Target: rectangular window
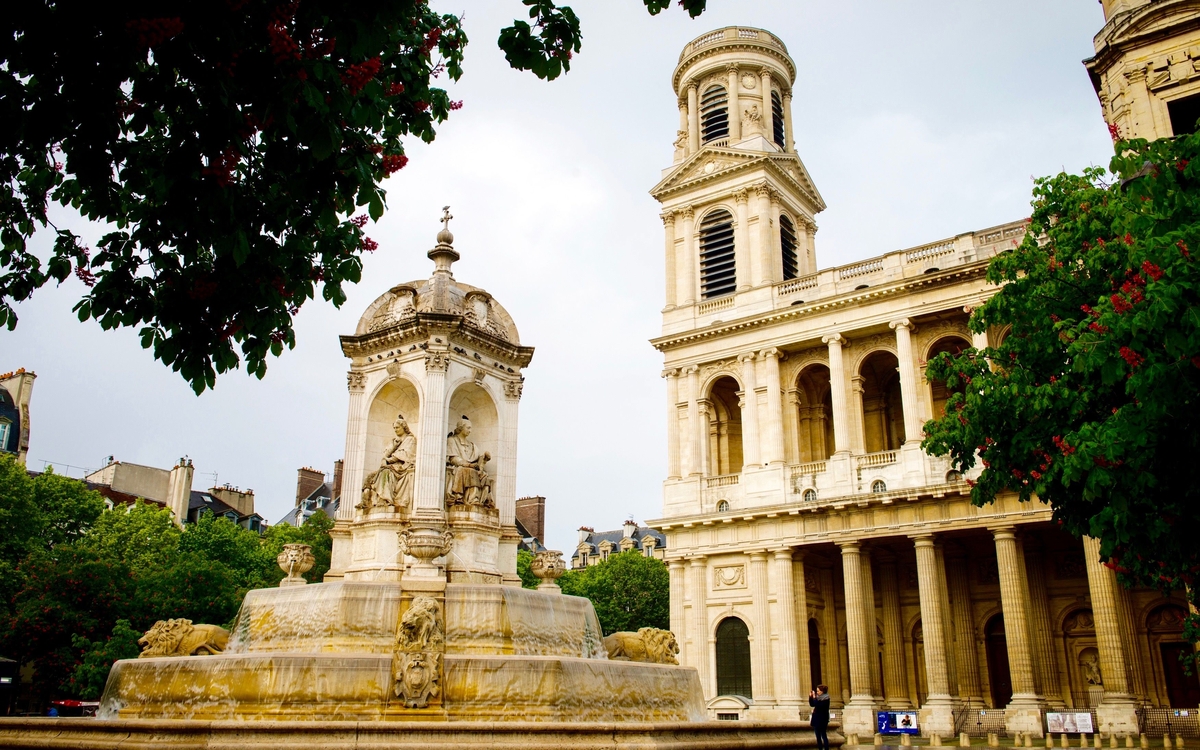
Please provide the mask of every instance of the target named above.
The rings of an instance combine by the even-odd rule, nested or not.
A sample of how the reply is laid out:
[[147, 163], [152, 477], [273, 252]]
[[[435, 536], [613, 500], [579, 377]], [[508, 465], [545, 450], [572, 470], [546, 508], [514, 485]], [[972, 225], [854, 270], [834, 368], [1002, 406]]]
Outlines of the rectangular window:
[[736, 721], [740, 719], [738, 713], [733, 713], [717, 712], [717, 719], [720, 721]]
[[0, 451], [8, 451], [8, 443], [10, 434], [11, 426], [10, 422], [0, 422]]
[[1200, 94], [1167, 102], [1167, 106], [1173, 134], [1177, 136], [1197, 132], [1197, 120], [1200, 120]]

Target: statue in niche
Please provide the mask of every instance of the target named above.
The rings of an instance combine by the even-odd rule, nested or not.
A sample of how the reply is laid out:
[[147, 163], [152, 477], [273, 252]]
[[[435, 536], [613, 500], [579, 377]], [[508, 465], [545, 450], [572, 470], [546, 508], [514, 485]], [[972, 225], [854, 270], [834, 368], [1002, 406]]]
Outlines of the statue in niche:
[[392, 507], [398, 510], [407, 510], [412, 503], [415, 472], [416, 440], [402, 414], [398, 415], [393, 427], [396, 436], [384, 456], [379, 469], [369, 474], [364, 481], [361, 500], [355, 508], [367, 512], [376, 507]]
[[754, 105], [744, 110], [742, 121], [742, 131], [743, 135], [761, 132], [761, 115], [757, 105]]
[[486, 463], [491, 460], [490, 452], [481, 452], [469, 438], [472, 428], [471, 422], [467, 416], [463, 415], [452, 433], [448, 436], [447, 447], [446, 505], [475, 505], [494, 508], [493, 493], [493, 480], [485, 470]]
[[1098, 654], [1096, 650], [1090, 648], [1084, 650], [1079, 657], [1079, 665], [1083, 676], [1088, 685], [1094, 685], [1098, 686], [1102, 685], [1102, 676], [1099, 664]]

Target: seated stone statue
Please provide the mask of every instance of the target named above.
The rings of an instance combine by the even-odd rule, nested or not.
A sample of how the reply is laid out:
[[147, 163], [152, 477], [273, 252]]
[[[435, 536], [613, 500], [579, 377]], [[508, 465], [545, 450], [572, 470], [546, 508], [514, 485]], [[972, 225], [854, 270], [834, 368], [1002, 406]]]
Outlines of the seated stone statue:
[[485, 465], [491, 458], [490, 453], [485, 451], [481, 453], [473, 442], [468, 439], [472, 429], [471, 421], [464, 414], [448, 438], [447, 449], [446, 502], [448, 506], [461, 504], [494, 507], [493, 494], [493, 480], [485, 470]]
[[365, 512], [373, 508], [390, 506], [400, 510], [407, 510], [412, 504], [415, 474], [416, 440], [402, 414], [398, 416], [393, 426], [396, 436], [383, 458], [379, 469], [369, 474], [364, 481], [361, 500], [355, 507]]

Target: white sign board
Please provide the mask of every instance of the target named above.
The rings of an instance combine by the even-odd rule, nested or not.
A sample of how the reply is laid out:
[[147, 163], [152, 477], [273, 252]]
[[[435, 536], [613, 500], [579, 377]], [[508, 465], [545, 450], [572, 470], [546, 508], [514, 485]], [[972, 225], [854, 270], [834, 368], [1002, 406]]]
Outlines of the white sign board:
[[1094, 733], [1093, 724], [1091, 714], [1087, 712], [1067, 713], [1059, 713], [1050, 712], [1046, 713], [1047, 731], [1053, 734], [1083, 734]]

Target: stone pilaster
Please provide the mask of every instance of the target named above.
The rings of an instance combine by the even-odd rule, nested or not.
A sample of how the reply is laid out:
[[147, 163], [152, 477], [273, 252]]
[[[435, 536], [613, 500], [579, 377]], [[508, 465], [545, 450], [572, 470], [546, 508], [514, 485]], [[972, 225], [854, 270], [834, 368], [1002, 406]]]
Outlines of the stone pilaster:
[[1101, 704], [1096, 710], [1100, 731], [1104, 733], [1138, 733], [1135, 698], [1131, 693], [1126, 664], [1134, 655], [1122, 638], [1118, 607], [1119, 584], [1115, 572], [1102, 564], [1100, 557], [1100, 541], [1086, 536], [1083, 542], [1100, 662], [1101, 675], [1104, 692]]
[[680, 372], [679, 368], [668, 368], [663, 371], [662, 376], [666, 379], [668, 408], [667, 417], [668, 479], [674, 480], [681, 478], [680, 451], [680, 437], [678, 408], [679, 394], [678, 381]]
[[914, 537], [917, 565], [922, 628], [924, 636], [924, 651], [928, 690], [925, 705], [921, 707], [919, 723], [925, 736], [952, 734], [954, 730], [953, 703], [950, 691], [941, 591], [938, 581], [937, 555], [932, 534]]
[[764, 464], [783, 464], [784, 458], [783, 416], [781, 381], [779, 364], [781, 355], [778, 349], [771, 348], [761, 351], [760, 356], [765, 363], [765, 373], [767, 393], [766, 441]]
[[720, 472], [715, 466], [714, 456], [718, 455], [714, 448], [713, 444], [715, 440], [712, 433], [712, 401], [708, 399], [700, 399], [698, 403], [699, 451], [699, 459], [702, 475], [712, 475]]
[[767, 285], [774, 281], [773, 267], [774, 229], [771, 219], [771, 195], [773, 191], [769, 185], [763, 183], [755, 186], [755, 193], [757, 200], [758, 230], [758, 240], [753, 260], [755, 270], [754, 277], [757, 285]]
[[735, 143], [741, 140], [741, 111], [739, 99], [740, 87], [740, 70], [736, 64], [731, 64], [726, 68], [728, 80], [727, 90], [728, 94], [728, 117], [730, 142]]
[[843, 353], [844, 338], [838, 333], [822, 337], [822, 342], [828, 346], [828, 363], [830, 374], [830, 385], [834, 427], [835, 452], [848, 452], [850, 448], [847, 399], [847, 384], [845, 376]]
[[355, 507], [363, 480], [364, 449], [367, 415], [364, 406], [366, 379], [365, 373], [351, 370], [347, 375], [347, 385], [349, 393], [348, 420], [344, 452], [343, 475], [343, 497], [354, 501], [350, 502], [343, 500], [339, 505], [337, 516], [338, 520], [353, 521]]
[[864, 604], [866, 610], [869, 641], [871, 676], [871, 692], [876, 706], [883, 703], [883, 691], [882, 676], [880, 672], [879, 635], [878, 631], [876, 603], [874, 589], [872, 551], [869, 547], [863, 547], [860, 554], [863, 568], [862, 581]]
[[449, 352], [431, 349], [426, 352], [425, 361], [426, 373], [420, 415], [420, 433], [417, 439], [418, 458], [417, 462], [413, 516], [422, 520], [444, 521], [445, 513], [446, 434], [445, 380], [449, 359]]
[[676, 255], [675, 216], [673, 212], [668, 212], [661, 215], [664, 227], [665, 291], [665, 305], [668, 310], [676, 307], [676, 290], [677, 282]]
[[689, 476], [700, 476], [705, 468], [702, 462], [702, 440], [706, 440], [707, 436], [701, 432], [699, 421], [699, 368], [695, 366], [690, 366], [683, 369], [688, 379], [688, 416], [686, 448], [686, 470]]
[[683, 559], [671, 557], [668, 561], [669, 585], [669, 606], [670, 628], [675, 635], [681, 651], [679, 662], [687, 666], [696, 666], [692, 657], [692, 648], [687, 637], [687, 626], [685, 618], [686, 565]]
[[906, 676], [902, 616], [900, 606], [898, 576], [895, 558], [890, 555], [879, 555], [879, 568], [884, 637], [884, 692], [888, 708], [899, 710], [911, 709], [912, 705], [909, 697]]
[[688, 120], [688, 155], [698, 152], [700, 145], [700, 123], [698, 103], [698, 83], [694, 81], [688, 83], [686, 88]]
[[692, 630], [692, 665], [698, 670], [705, 697], [709, 699], [715, 696], [715, 687], [710, 669], [709, 636], [707, 609], [708, 569], [707, 556], [697, 556], [690, 559], [692, 575], [691, 600], [693, 625]]
[[961, 556], [951, 556], [946, 567], [947, 581], [950, 592], [956, 635], [956, 659], [958, 667], [959, 687], [959, 696], [963, 701], [982, 702], [982, 697], [974, 621], [971, 605], [969, 582], [967, 575], [966, 558]]
[[749, 189], [741, 188], [732, 193], [735, 204], [736, 221], [735, 228], [735, 279], [738, 292], [753, 288], [754, 282], [751, 268], [752, 246], [756, 244], [751, 238], [749, 227]]
[[755, 358], [753, 352], [740, 355], [743, 390], [742, 423], [743, 432], [742, 439], [744, 463], [745, 468], [757, 467], [761, 464], [760, 453], [760, 436], [756, 390], [757, 384]]
[[697, 272], [698, 254], [696, 250], [694, 223], [694, 210], [690, 205], [682, 209], [680, 213], [683, 222], [682, 227], [684, 241], [682, 255], [678, 256], [676, 265], [677, 275], [676, 297], [678, 305], [689, 305], [694, 304], [697, 298]]
[[821, 592], [824, 605], [821, 611], [825, 650], [822, 656], [822, 679], [830, 689], [832, 705], [842, 706], [849, 698], [848, 676], [842, 668], [842, 661], [839, 642], [839, 631], [835, 601], [835, 578], [834, 569], [830, 568], [813, 573], [819, 576]]
[[772, 83], [772, 79], [771, 72], [765, 67], [760, 69], [760, 73], [762, 97], [763, 103], [761, 115], [761, 119], [763, 130], [763, 135], [767, 141], [773, 142], [773, 111], [771, 99]]
[[957, 702], [958, 690], [958, 678], [955, 647], [957, 640], [954, 624], [946, 575], [946, 569], [944, 553], [944, 547], [940, 540], [935, 540], [936, 568], [936, 580], [938, 587], [941, 606], [943, 629], [943, 637], [946, 648], [947, 674], [952, 699]]
[[768, 556], [763, 550], [749, 553], [749, 579], [755, 623], [755, 627], [751, 634], [752, 664], [752, 686], [756, 705], [774, 703], [773, 671], [775, 663], [772, 656], [770, 607], [769, 601]]
[[793, 711], [800, 706], [800, 685], [801, 675], [798, 655], [797, 618], [793, 580], [793, 567], [792, 550], [788, 548], [772, 550], [775, 583], [776, 587], [777, 638], [773, 649], [772, 670], [778, 677], [775, 687], [775, 695], [779, 704]]
[[[862, 734], [872, 734], [875, 728], [875, 703], [871, 691], [871, 664], [874, 640], [874, 627], [869, 627], [868, 614], [865, 604], [861, 547], [856, 541], [840, 544], [842, 556], [849, 656], [850, 700], [844, 710], [844, 732]], [[837, 635], [830, 633], [829, 638], [834, 639]]]
[[1014, 529], [1010, 526], [993, 529], [997, 558], [1002, 607], [1013, 697], [1006, 711], [1006, 729], [1009, 734], [1027, 732], [1039, 737], [1043, 735], [1041, 709], [1043, 701], [1036, 691], [1036, 683], [1033, 670], [1028, 621], [1026, 581], [1022, 577], [1018, 547]]

